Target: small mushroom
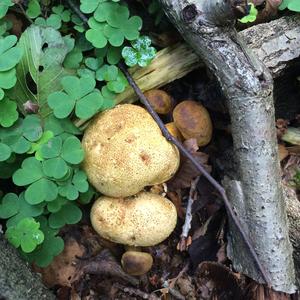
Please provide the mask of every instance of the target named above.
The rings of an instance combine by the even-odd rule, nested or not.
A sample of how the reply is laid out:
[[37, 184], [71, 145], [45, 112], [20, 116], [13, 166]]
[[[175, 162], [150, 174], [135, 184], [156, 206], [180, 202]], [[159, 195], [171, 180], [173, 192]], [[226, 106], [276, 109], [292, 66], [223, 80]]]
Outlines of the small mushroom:
[[175, 122], [172, 122], [165, 124], [165, 126], [171, 135], [177, 139], [177, 140], [182, 141], [183, 139], [182, 135], [178, 129], [175, 124]]
[[180, 102], [173, 111], [173, 116], [174, 122], [176, 126], [179, 130], [185, 139], [193, 138], [197, 139], [198, 146], [203, 146], [207, 145], [210, 141], [212, 136], [212, 131], [213, 131], [211, 119], [208, 112], [205, 107], [197, 102], [190, 100]]
[[155, 89], [145, 92], [144, 94], [148, 100], [155, 111], [160, 114], [167, 114], [171, 111], [172, 107], [172, 99], [170, 95], [164, 91], [159, 89]]
[[133, 195], [141, 191], [144, 187], [162, 183], [170, 179], [178, 169], [180, 160], [177, 147], [168, 142], [162, 134], [158, 126], [149, 113], [143, 108], [139, 106], [130, 104], [123, 104], [111, 109], [97, 115], [85, 131], [82, 142], [82, 145], [85, 152], [85, 158], [83, 163], [83, 167], [92, 185], [103, 194], [113, 197], [125, 197]]
[[135, 276], [140, 276], [146, 274], [151, 268], [153, 263], [153, 259], [151, 255], [149, 253], [137, 251], [127, 251], [122, 255], [121, 262], [121, 266], [122, 264], [123, 269], [127, 274]]
[[169, 200], [159, 195], [146, 192], [140, 192], [137, 195], [125, 198], [114, 198], [102, 196], [95, 201], [92, 207], [90, 216], [92, 225], [95, 230], [101, 237], [120, 244], [145, 247], [146, 246], [152, 246], [158, 244], [167, 238], [175, 228], [177, 220], [177, 213], [174, 204]]

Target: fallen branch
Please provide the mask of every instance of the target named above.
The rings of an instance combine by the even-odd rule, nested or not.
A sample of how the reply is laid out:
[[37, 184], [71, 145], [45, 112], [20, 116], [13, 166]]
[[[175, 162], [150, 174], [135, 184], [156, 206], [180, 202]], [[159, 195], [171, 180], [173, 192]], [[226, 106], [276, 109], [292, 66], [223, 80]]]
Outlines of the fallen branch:
[[183, 251], [187, 250], [188, 246], [188, 240], [189, 232], [191, 228], [192, 217], [192, 206], [194, 202], [197, 197], [197, 185], [200, 177], [198, 175], [191, 183], [190, 191], [189, 193], [188, 202], [186, 210], [185, 221], [182, 228], [182, 233], [180, 237], [180, 240], [177, 247], [179, 251]]
[[[256, 55], [249, 51], [234, 29], [234, 24], [237, 13], [246, 8], [247, 1], [189, 0], [161, 0], [167, 15], [185, 39], [202, 59], [218, 80], [227, 99], [227, 104], [231, 119], [235, 156], [238, 163], [236, 178], [228, 181], [226, 189], [230, 192], [229, 196], [232, 204], [255, 246], [256, 251], [265, 269], [270, 276], [271, 284], [274, 290], [290, 293], [295, 292], [295, 275], [292, 254], [292, 248], [288, 235], [287, 217], [280, 177], [280, 169], [278, 157], [274, 112], [272, 76], [264, 64], [259, 61]], [[228, 211], [229, 219], [231, 223], [230, 247], [234, 268], [260, 282], [264, 281], [253, 265], [253, 254], [250, 255], [244, 246], [244, 237], [239, 237], [240, 228], [236, 231], [235, 220], [232, 219], [232, 213]]]
[[212, 184], [222, 197], [225, 206], [228, 213], [239, 232], [253, 259], [255, 264], [261, 273], [262, 277], [269, 286], [270, 283], [270, 275], [266, 272], [259, 259], [250, 240], [245, 232], [241, 223], [239, 219], [235, 214], [224, 189], [205, 169], [185, 147], [175, 138], [168, 131], [156, 112], [153, 109], [148, 100], [139, 88], [123, 64], [119, 64], [119, 67], [138, 96], [142, 104], [144, 104], [146, 108], [158, 125], [166, 139], [175, 145], [176, 145], [180, 152], [190, 160], [201, 174]]

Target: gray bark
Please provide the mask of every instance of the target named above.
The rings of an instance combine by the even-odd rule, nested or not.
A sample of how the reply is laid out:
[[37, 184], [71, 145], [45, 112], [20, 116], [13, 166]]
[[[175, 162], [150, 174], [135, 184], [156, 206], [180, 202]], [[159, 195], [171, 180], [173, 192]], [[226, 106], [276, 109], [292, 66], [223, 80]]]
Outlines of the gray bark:
[[28, 264], [26, 264], [24, 260], [22, 260], [17, 252], [5, 239], [1, 233], [0, 234], [0, 299], [11, 300], [40, 300], [45, 299], [50, 300], [55, 299], [55, 296], [42, 284], [41, 279], [38, 275], [31, 270]]
[[[273, 85], [272, 76], [265, 66], [247, 48], [235, 30], [232, 21], [235, 17], [231, 1], [211, 0], [161, 0], [166, 13], [182, 35], [217, 78], [226, 97], [232, 124], [232, 132], [235, 155], [238, 163], [237, 174], [235, 180], [227, 180], [227, 187], [231, 202], [238, 214], [243, 220], [245, 228], [253, 242], [256, 251], [267, 272], [270, 274], [272, 286], [275, 290], [290, 293], [295, 292], [295, 275], [292, 256], [292, 248], [288, 235], [288, 225], [285, 205], [280, 178], [280, 170], [276, 139], [273, 97]], [[237, 270], [261, 282], [261, 277], [254, 265], [235, 228], [231, 225], [232, 240], [231, 249], [234, 266]]]

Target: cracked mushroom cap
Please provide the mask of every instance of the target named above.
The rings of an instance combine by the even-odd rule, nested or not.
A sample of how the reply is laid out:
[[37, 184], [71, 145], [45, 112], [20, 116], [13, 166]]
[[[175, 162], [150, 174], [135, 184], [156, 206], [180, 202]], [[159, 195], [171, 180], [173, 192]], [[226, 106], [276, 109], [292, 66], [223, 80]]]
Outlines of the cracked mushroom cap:
[[117, 243], [133, 246], [150, 246], [158, 244], [167, 238], [175, 228], [177, 220], [177, 213], [174, 204], [169, 200], [159, 195], [146, 192], [142, 192], [127, 198], [114, 198], [103, 196], [97, 199], [94, 203], [91, 210], [91, 222], [94, 229], [101, 237]]
[[179, 153], [177, 148], [166, 140], [162, 134], [158, 126], [149, 113], [143, 108], [136, 105], [128, 104], [123, 104], [111, 109], [97, 115], [85, 131], [82, 143], [83, 148], [85, 152], [85, 158], [83, 163], [83, 167], [91, 183], [97, 190], [106, 195], [113, 197], [125, 197], [133, 195], [141, 191], [144, 187], [162, 183], [168, 180], [174, 175], [178, 168], [179, 164]]

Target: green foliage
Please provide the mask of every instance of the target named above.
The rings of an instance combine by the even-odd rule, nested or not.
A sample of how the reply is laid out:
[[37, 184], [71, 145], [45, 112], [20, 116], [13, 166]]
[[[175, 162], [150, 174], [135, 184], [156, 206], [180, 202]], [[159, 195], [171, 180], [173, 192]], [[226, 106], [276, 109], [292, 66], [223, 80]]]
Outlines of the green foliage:
[[144, 67], [148, 65], [156, 55], [156, 51], [155, 48], [150, 46], [151, 45], [151, 41], [149, 37], [145, 36], [141, 36], [136, 40], [132, 42], [131, 43], [132, 47], [124, 47], [122, 51], [122, 55], [125, 60], [125, 63], [129, 66], [133, 66], [138, 64], [139, 66]]
[[118, 1], [108, 0], [81, 0], [80, 10], [89, 15], [88, 29], [81, 19], [73, 13], [60, 0], [61, 5], [52, 6], [53, 1], [28, 0], [21, 3], [28, 18], [35, 24], [29, 24], [19, 38], [8, 33], [12, 23], [3, 18], [14, 2], [9, 0], [0, 0], [0, 6], [0, 178], [10, 180], [13, 185], [8, 185], [4, 194], [0, 193], [0, 218], [6, 221], [4, 228], [7, 239], [17, 248], [27, 260], [43, 267], [51, 263], [52, 259], [63, 250], [64, 243], [58, 232], [65, 225], [78, 223], [82, 217], [81, 205], [89, 203], [95, 197], [95, 190], [90, 186], [85, 173], [81, 169], [84, 154], [81, 144], [82, 131], [74, 125], [76, 118], [89, 119], [99, 112], [114, 106], [117, 93], [122, 93], [128, 84], [123, 74], [116, 65], [122, 58], [122, 51], [129, 40], [136, 59], [136, 64], [147, 65], [155, 54], [155, 49], [150, 46], [150, 39], [145, 37], [139, 38], [142, 21], [140, 17], [130, 15], [127, 5]]
[[249, 14], [241, 19], [238, 20], [242, 23], [254, 22], [256, 19], [258, 12], [253, 3], [250, 3], [250, 9]]
[[48, 103], [49, 107], [53, 110], [54, 115], [58, 118], [65, 118], [69, 116], [75, 107], [75, 113], [77, 117], [84, 119], [92, 117], [95, 113], [99, 111], [103, 103], [103, 97], [99, 90], [95, 89], [96, 81], [91, 77], [86, 77], [78, 78], [74, 76], [66, 76], [61, 80], [61, 84], [63, 88], [64, 92], [55, 92], [49, 95], [48, 99]]
[[0, 19], [3, 18], [6, 14], [9, 8], [10, 7], [14, 5], [13, 1], [11, 0], [1, 0], [0, 5]]
[[22, 55], [22, 52], [20, 48], [15, 46], [17, 41], [17, 37], [13, 35], [11, 35], [4, 37], [0, 38], [0, 100], [4, 98], [4, 89], [8, 89], [12, 88], [15, 84], [17, 79], [16, 78], [16, 72], [15, 67], [20, 60]]
[[27, 7], [26, 13], [29, 18], [34, 18], [38, 17], [41, 13], [41, 8], [38, 0], [30, 0], [28, 4], [28, 9]]
[[20, 220], [17, 224], [8, 228], [5, 235], [11, 244], [17, 248], [20, 246], [23, 252], [28, 253], [32, 252], [37, 246], [43, 242], [44, 238], [44, 234], [39, 228], [41, 225], [32, 218], [25, 218]]
[[280, 6], [279, 7], [280, 10], [286, 9], [286, 8], [292, 11], [299, 12], [300, 12], [300, 1], [298, 0], [283, 0]]

